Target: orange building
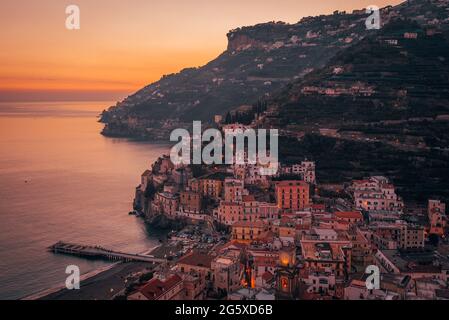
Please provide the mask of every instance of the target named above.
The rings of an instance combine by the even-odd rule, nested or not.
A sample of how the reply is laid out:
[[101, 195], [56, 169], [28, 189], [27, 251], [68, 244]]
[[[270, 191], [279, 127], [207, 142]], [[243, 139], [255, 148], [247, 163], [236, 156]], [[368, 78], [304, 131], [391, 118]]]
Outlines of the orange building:
[[153, 208], [154, 211], [157, 212], [162, 213], [169, 216], [174, 217], [176, 216], [179, 208], [179, 194], [175, 194], [167, 192], [160, 192], [156, 193], [155, 198], [152, 204]]
[[156, 278], [151, 279], [150, 281], [129, 295], [127, 299], [130, 300], [181, 300], [184, 298], [184, 294], [183, 279], [177, 275], [173, 275], [168, 278], [163, 280]]
[[244, 242], [250, 242], [259, 240], [267, 236], [268, 226], [261, 221], [256, 221], [252, 222], [246, 221], [242, 221], [232, 224], [232, 238], [234, 241], [246, 243]]
[[445, 204], [438, 200], [429, 200], [428, 205], [428, 214], [430, 225], [429, 234], [436, 234], [442, 237], [445, 233], [445, 229], [447, 225], [447, 218], [445, 214], [445, 210], [446, 208]]
[[195, 178], [193, 178], [188, 181], [188, 186], [189, 190], [194, 191], [192, 192], [202, 193], [202, 184], [200, 180]]
[[352, 252], [352, 245], [350, 241], [332, 241], [310, 240], [301, 240], [301, 246], [305, 269], [310, 273], [319, 272], [317, 273], [328, 272], [333, 274], [338, 278], [343, 278], [351, 272]]
[[363, 221], [363, 216], [361, 212], [359, 211], [351, 211], [349, 212], [335, 212], [335, 217], [337, 221], [342, 222], [340, 221], [346, 222], [352, 224], [362, 223]]
[[292, 180], [290, 181], [281, 181], [276, 183], [275, 190], [277, 204], [280, 209], [286, 209], [294, 211], [301, 210], [310, 205], [310, 201], [309, 186], [306, 182], [297, 180]]
[[225, 183], [221, 180], [212, 178], [207, 178], [201, 180], [203, 196], [208, 197], [215, 199], [217, 199], [221, 197], [224, 184]]
[[228, 225], [232, 225], [237, 222], [244, 220], [244, 216], [243, 205], [237, 202], [230, 202], [222, 201], [217, 209], [215, 209], [214, 214], [217, 219], [221, 223]]
[[177, 265], [178, 270], [183, 273], [190, 274], [195, 274], [199, 275], [203, 282], [211, 279], [212, 270], [211, 269], [211, 264], [214, 258], [213, 256], [198, 251], [191, 251], [191, 252], [182, 257], [178, 260]]
[[242, 201], [243, 189], [244, 191], [244, 185], [243, 180], [227, 178], [224, 183], [224, 200], [229, 202], [233, 202]]
[[180, 193], [180, 209], [186, 212], [193, 213], [201, 213], [202, 209], [202, 196], [200, 193], [191, 191], [184, 191]]

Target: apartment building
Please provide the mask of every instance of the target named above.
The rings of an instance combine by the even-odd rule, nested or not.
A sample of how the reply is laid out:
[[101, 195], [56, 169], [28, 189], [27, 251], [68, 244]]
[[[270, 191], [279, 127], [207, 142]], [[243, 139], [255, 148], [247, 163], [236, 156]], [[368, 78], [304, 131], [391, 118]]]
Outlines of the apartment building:
[[302, 210], [309, 206], [310, 202], [309, 185], [305, 181], [295, 180], [288, 181], [282, 181], [276, 182], [275, 187], [275, 193], [278, 207], [285, 210], [296, 211]]

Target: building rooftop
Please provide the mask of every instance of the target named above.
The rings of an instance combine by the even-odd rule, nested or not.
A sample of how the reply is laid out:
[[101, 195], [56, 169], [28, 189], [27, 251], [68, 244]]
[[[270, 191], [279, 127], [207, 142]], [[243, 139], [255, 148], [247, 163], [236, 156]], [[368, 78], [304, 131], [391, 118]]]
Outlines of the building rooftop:
[[307, 260], [326, 260], [324, 261], [336, 260], [343, 261], [344, 257], [343, 248], [347, 247], [351, 247], [351, 243], [348, 241], [343, 241], [335, 240], [331, 241], [313, 240], [301, 240], [301, 245], [303, 257]]
[[233, 174], [227, 172], [223, 172], [219, 171], [221, 172], [215, 172], [201, 177], [198, 179], [207, 180], [216, 180], [223, 181], [227, 178], [229, 177], [233, 177]]
[[363, 220], [363, 216], [360, 211], [351, 211], [349, 212], [336, 212], [335, 215], [337, 218], [346, 219], [359, 219]]
[[396, 266], [400, 271], [405, 273], [410, 272], [432, 273], [436, 273], [440, 272], [442, 268], [449, 269], [449, 259], [442, 257], [438, 257], [433, 251], [419, 250], [408, 251], [390, 250], [381, 250], [382, 254]]
[[233, 224], [232, 227], [239, 227], [258, 228], [263, 228], [265, 227], [265, 223], [264, 222], [259, 220], [257, 221], [252, 221], [242, 220], [244, 221], [239, 221]]
[[299, 180], [288, 180], [284, 181], [280, 181], [276, 182], [276, 187], [280, 187], [299, 186], [308, 186], [308, 185], [305, 181]]
[[170, 199], [175, 200], [179, 198], [179, 194], [178, 193], [172, 194], [174, 193], [167, 192], [163, 191], [165, 192], [159, 192], [158, 194], [163, 197], [167, 199]]
[[228, 266], [233, 264], [234, 263], [232, 259], [227, 257], [226, 257], [221, 256], [217, 258], [216, 257], [215, 262], [223, 265], [227, 265]]
[[[381, 275], [381, 283], [386, 283], [393, 284], [399, 287], [403, 288], [407, 287], [410, 282], [413, 279], [408, 275], [394, 274], [390, 273], [386, 273]], [[368, 276], [368, 273], [364, 275]]]
[[242, 198], [243, 202], [255, 202], [256, 200], [254, 196], [255, 195], [243, 195]]
[[164, 281], [157, 278], [152, 279], [146, 284], [137, 290], [142, 294], [149, 300], [155, 300], [164, 293], [181, 281], [183, 281], [181, 277], [175, 274], [171, 276]]
[[320, 237], [330, 237], [335, 238], [337, 237], [337, 233], [335, 230], [331, 229], [317, 228], [313, 228], [313, 232]]
[[179, 261], [178, 259], [178, 264], [182, 264], [192, 266], [198, 267], [211, 268], [211, 264], [214, 258], [213, 256], [206, 254], [197, 252], [193, 252], [189, 254], [188, 254], [180, 259]]

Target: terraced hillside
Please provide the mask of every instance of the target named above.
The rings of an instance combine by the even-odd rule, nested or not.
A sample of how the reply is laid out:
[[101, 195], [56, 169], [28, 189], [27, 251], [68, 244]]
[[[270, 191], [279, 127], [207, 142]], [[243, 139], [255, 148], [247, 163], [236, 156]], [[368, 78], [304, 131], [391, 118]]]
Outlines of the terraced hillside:
[[194, 120], [213, 121], [214, 115], [225, 115], [229, 111], [267, 98], [290, 82], [303, 77], [310, 72], [324, 66], [335, 53], [362, 39], [368, 32], [365, 26], [367, 15], [364, 10], [353, 14], [337, 13], [333, 15], [305, 18], [296, 24], [286, 24], [279, 21], [235, 29], [228, 33], [228, 49], [218, 57], [203, 67], [186, 69], [177, 74], [164, 76], [161, 80], [147, 86], [103, 113], [102, 120], [106, 125], [104, 132], [107, 135], [120, 135], [144, 138], [155, 138], [168, 132], [162, 130], [181, 126]]
[[[327, 66], [308, 75], [303, 80], [291, 85], [270, 102], [276, 107], [275, 117], [269, 117], [269, 122], [279, 123], [286, 136], [280, 143], [281, 153], [285, 160], [294, 160], [306, 156], [317, 161], [318, 179], [324, 182], [340, 182], [375, 174], [388, 175], [408, 201], [424, 202], [427, 198], [438, 197], [449, 201], [449, 130], [449, 45], [447, 34], [419, 26], [416, 22], [400, 19], [391, 23], [378, 34], [368, 37], [356, 45], [342, 52], [332, 59]], [[306, 136], [300, 139], [292, 138], [300, 132]]]

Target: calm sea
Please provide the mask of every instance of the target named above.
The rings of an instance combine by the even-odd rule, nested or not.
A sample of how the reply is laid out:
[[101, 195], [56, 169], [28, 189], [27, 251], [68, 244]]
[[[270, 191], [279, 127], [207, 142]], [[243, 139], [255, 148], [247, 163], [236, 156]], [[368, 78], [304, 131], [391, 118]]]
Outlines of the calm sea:
[[161, 154], [168, 151], [168, 147], [163, 145], [134, 142], [123, 139], [104, 138], [100, 133], [102, 127], [95, 116], [112, 102], [51, 102], [47, 103], [0, 103], [0, 299], [17, 299], [48, 288], [64, 284], [66, 276], [65, 271], [66, 266], [74, 264], [79, 266], [83, 274], [98, 268], [108, 266], [108, 262], [92, 261], [48, 253], [45, 248], [60, 240], [72, 242], [99, 245], [109, 248], [136, 253], [146, 251], [157, 245], [157, 238], [137, 217], [127, 215], [131, 209], [134, 189], [139, 183], [140, 174]]

